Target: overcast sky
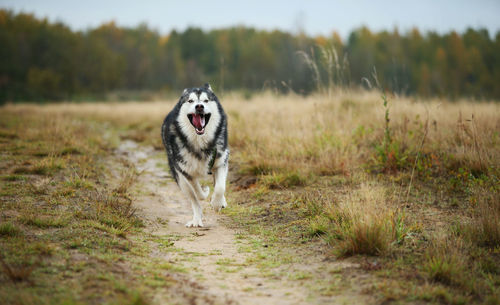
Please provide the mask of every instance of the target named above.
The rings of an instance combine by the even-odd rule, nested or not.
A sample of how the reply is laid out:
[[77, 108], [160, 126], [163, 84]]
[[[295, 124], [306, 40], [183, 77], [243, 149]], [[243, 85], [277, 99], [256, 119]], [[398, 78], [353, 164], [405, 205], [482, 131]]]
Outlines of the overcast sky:
[[244, 25], [264, 29], [277, 29], [293, 32], [303, 29], [310, 35], [329, 35], [335, 30], [345, 39], [352, 29], [365, 25], [376, 31], [386, 29], [391, 30], [396, 27], [403, 32], [413, 27], [417, 27], [423, 31], [434, 30], [442, 33], [454, 30], [462, 32], [468, 27], [478, 28], [483, 27], [490, 31], [490, 36], [494, 36], [500, 29], [500, 0], [401, 0], [397, 1], [383, 0], [379, 1], [373, 0], [354, 1], [342, 0], [332, 1], [320, 0], [298, 1], [290, 0], [286, 1], [258, 0], [249, 1], [227, 0], [182, 1], [156, 0], [87, 0], [81, 1], [65, 0], [0, 0], [0, 7], [11, 9], [16, 12], [34, 13], [38, 17], [46, 17], [51, 21], [61, 21], [76, 30], [83, 30], [113, 20], [119, 25], [132, 27], [144, 22], [164, 35], [174, 29], [183, 30], [190, 26], [197, 26], [207, 29], [219, 28], [237, 25]]

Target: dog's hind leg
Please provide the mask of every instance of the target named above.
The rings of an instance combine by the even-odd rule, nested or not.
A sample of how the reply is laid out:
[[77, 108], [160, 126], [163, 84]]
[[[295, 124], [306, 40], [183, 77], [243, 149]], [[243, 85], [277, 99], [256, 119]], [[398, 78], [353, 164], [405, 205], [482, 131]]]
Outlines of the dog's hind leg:
[[186, 227], [203, 227], [202, 217], [203, 215], [202, 209], [197, 197], [195, 189], [191, 182], [185, 177], [181, 174], [179, 177], [178, 182], [179, 186], [190, 202], [192, 207], [193, 213], [193, 220], [186, 223]]
[[193, 186], [196, 193], [198, 199], [200, 200], [204, 200], [208, 197], [210, 190], [208, 186], [202, 187], [197, 179], [196, 178], [193, 182]]
[[217, 167], [214, 172], [214, 180], [215, 184], [214, 186], [214, 190], [211, 201], [211, 205], [217, 212], [222, 208], [226, 208], [227, 204], [224, 194], [225, 193], [226, 181], [228, 170], [228, 166], [226, 161], [221, 166]]

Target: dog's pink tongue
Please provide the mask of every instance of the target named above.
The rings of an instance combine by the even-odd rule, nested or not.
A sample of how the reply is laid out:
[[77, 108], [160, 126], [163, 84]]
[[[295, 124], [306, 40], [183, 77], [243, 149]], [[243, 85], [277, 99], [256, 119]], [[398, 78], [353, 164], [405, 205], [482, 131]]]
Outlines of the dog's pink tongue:
[[192, 120], [193, 125], [199, 130], [201, 130], [203, 128], [201, 116], [197, 114], [194, 114]]

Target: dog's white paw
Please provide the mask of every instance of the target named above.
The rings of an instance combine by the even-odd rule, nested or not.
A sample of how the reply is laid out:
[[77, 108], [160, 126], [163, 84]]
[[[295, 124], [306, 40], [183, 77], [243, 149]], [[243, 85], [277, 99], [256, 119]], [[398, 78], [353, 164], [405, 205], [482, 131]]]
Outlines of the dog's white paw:
[[214, 210], [218, 212], [222, 208], [223, 208], [227, 207], [227, 203], [224, 195], [220, 196], [213, 196], [210, 204], [214, 209]]
[[202, 227], [204, 226], [202, 220], [200, 219], [194, 219], [190, 221], [184, 226], [189, 227]]

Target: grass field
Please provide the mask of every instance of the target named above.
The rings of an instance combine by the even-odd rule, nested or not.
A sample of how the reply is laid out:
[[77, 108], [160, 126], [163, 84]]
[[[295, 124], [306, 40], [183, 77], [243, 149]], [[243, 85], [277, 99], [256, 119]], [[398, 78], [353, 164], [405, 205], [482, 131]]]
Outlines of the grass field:
[[[273, 249], [281, 248], [297, 254], [323, 256], [326, 262], [343, 260], [356, 263], [358, 269], [332, 271], [328, 280], [308, 271], [293, 273], [291, 279], [325, 283], [314, 292], [327, 297], [342, 294], [346, 287], [334, 281], [340, 273], [344, 278], [353, 273], [369, 274], [375, 281], [363, 285], [361, 293], [372, 296], [377, 303], [500, 304], [500, 103], [430, 100], [384, 96], [376, 92], [343, 92], [332, 95], [281, 96], [265, 93], [246, 98], [236, 94], [221, 98], [229, 120], [231, 156], [228, 196], [229, 208], [222, 211], [232, 219], [229, 226], [266, 243], [269, 253], [252, 262], [266, 273], [276, 267], [268, 261]], [[11, 304], [150, 304], [159, 286], [172, 295], [190, 283], [184, 269], [167, 268], [174, 276], [167, 278], [158, 276], [157, 263], [148, 258], [152, 238], [142, 230], [142, 220], [135, 214], [133, 186], [138, 173], [129, 163], [109, 163], [109, 155], [125, 138], [161, 151], [160, 127], [163, 118], [176, 101], [160, 102], [99, 103], [32, 105], [7, 105], [0, 108], [0, 258], [0, 298]], [[188, 301], [176, 296], [179, 305]]]

